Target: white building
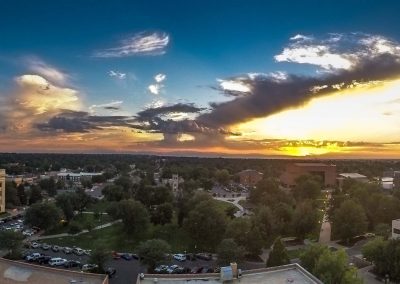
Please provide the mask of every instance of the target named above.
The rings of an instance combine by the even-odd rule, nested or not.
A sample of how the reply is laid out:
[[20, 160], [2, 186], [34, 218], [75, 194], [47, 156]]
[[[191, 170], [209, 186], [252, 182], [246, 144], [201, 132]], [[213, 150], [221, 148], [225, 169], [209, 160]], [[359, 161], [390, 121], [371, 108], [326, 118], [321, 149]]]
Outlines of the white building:
[[367, 177], [364, 175], [357, 173], [340, 173], [337, 179], [339, 187], [341, 190], [344, 180], [349, 179], [355, 180], [361, 182], [368, 182], [368, 177]]
[[5, 184], [5, 180], [6, 174], [4, 169], [0, 169], [0, 213], [6, 212], [5, 211], [5, 189], [6, 191]]
[[57, 174], [57, 178], [61, 180], [68, 181], [76, 182], [80, 182], [82, 178], [92, 178], [93, 176], [97, 176], [103, 174], [101, 173], [88, 173], [86, 172], [74, 173], [66, 171], [61, 171], [61, 172]]
[[400, 238], [400, 219], [395, 219], [397, 220], [392, 220], [392, 237], [393, 239], [397, 239]]

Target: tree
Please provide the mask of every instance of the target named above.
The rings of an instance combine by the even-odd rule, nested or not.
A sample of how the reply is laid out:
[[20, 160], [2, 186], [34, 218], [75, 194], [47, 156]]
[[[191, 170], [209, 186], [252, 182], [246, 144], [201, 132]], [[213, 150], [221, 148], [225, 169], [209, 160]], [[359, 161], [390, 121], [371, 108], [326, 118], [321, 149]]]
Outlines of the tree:
[[40, 187], [36, 185], [32, 185], [30, 189], [29, 204], [30, 205], [31, 205], [41, 200], [42, 200], [41, 188]]
[[254, 216], [251, 218], [253, 226], [257, 227], [262, 236], [263, 240], [267, 241], [269, 240], [273, 240], [275, 233], [275, 224], [274, 217], [270, 208], [265, 206], [260, 206]]
[[173, 215], [173, 207], [171, 203], [162, 203], [164, 204], [157, 205], [151, 214], [151, 219], [152, 223], [156, 224], [160, 224], [163, 225], [171, 222]]
[[39, 185], [41, 189], [47, 192], [49, 196], [53, 196], [56, 195], [57, 192], [56, 183], [53, 177], [46, 179], [42, 179], [39, 181]]
[[104, 267], [106, 263], [109, 259], [110, 258], [110, 254], [105, 248], [100, 246], [101, 247], [97, 247], [91, 252], [90, 259], [90, 263], [94, 264], [98, 266], [96, 270], [96, 272], [100, 273], [104, 273], [105, 271]]
[[185, 220], [184, 225], [185, 230], [189, 233], [192, 238], [200, 248], [205, 249], [212, 250], [219, 244], [223, 237], [227, 223], [226, 216], [215, 204], [212, 200], [207, 200], [201, 202], [194, 207], [189, 213], [188, 218]]
[[357, 270], [349, 266], [347, 256], [343, 249], [336, 252], [331, 252], [328, 247], [317, 244], [315, 244], [306, 248], [306, 249], [300, 256], [301, 265], [324, 283], [341, 284], [361, 284], [362, 280], [357, 277]]
[[230, 179], [230, 175], [228, 171], [229, 170], [223, 169], [221, 170], [217, 170], [215, 173], [215, 177], [218, 183], [223, 184], [221, 185], [226, 185], [228, 184]]
[[141, 263], [142, 263], [148, 266], [150, 271], [153, 271], [157, 264], [162, 261], [166, 259], [166, 254], [170, 252], [170, 248], [169, 244], [165, 241], [160, 239], [152, 239], [142, 243], [138, 246], [137, 250], [140, 258]]
[[217, 249], [218, 259], [218, 261], [217, 261], [219, 265], [228, 265], [233, 262], [240, 263], [242, 262], [244, 258], [245, 250], [243, 247], [238, 245], [234, 240], [230, 238], [231, 239], [223, 239], [219, 245]]
[[54, 203], [44, 202], [46, 203], [36, 203], [29, 207], [26, 212], [24, 221], [26, 225], [32, 226], [36, 226], [42, 229], [46, 230], [52, 228], [57, 225], [60, 220], [60, 216], [61, 214], [60, 210], [56, 207]]
[[314, 269], [313, 274], [317, 277], [324, 283], [352, 284], [361, 284], [362, 280], [357, 277], [357, 269], [348, 266], [348, 260], [347, 255], [344, 250], [340, 250], [336, 252], [332, 252], [326, 249], [319, 258]]
[[19, 198], [21, 205], [26, 205], [27, 203], [27, 197], [25, 191], [25, 186], [21, 183], [17, 188], [17, 194]]
[[291, 263], [286, 249], [281, 239], [277, 238], [274, 243], [273, 246], [272, 251], [270, 251], [268, 259], [266, 264], [268, 268], [269, 267], [278, 266], [287, 264]]
[[21, 205], [19, 197], [18, 198], [17, 188], [16, 188], [14, 183], [12, 182], [7, 182], [6, 187], [6, 196], [5, 194], [6, 200], [5, 200], [7, 207], [19, 206]]
[[367, 221], [364, 209], [363, 210], [362, 206], [352, 200], [345, 200], [339, 208], [335, 211], [333, 221], [333, 229], [335, 234], [340, 238], [346, 241], [346, 243], [349, 243], [351, 238], [364, 233], [367, 227]]
[[10, 230], [8, 231], [0, 231], [0, 249], [4, 249], [8, 250], [8, 257], [12, 259], [18, 259], [20, 255], [20, 250], [22, 246], [22, 240], [24, 239], [23, 235], [19, 232], [15, 232]]
[[387, 224], [383, 223], [380, 223], [375, 226], [374, 231], [377, 236], [380, 236], [384, 238], [384, 239], [388, 239], [391, 233], [391, 226]]
[[125, 196], [123, 187], [118, 185], [107, 185], [102, 189], [102, 193], [107, 201], [119, 201], [123, 199], [124, 197]]
[[81, 215], [83, 211], [86, 207], [91, 201], [91, 199], [89, 195], [85, 193], [84, 189], [77, 189], [75, 193], [76, 196], [74, 208], [80, 212]]
[[143, 234], [147, 230], [150, 220], [148, 212], [145, 206], [141, 203], [134, 200], [131, 199], [127, 200], [123, 200], [117, 203], [113, 203], [113, 205], [109, 208], [108, 213], [115, 219], [121, 219], [124, 225], [124, 229], [127, 233], [132, 234]]
[[243, 247], [246, 249], [247, 253], [253, 256], [258, 256], [263, 246], [263, 242], [261, 234], [257, 226], [253, 225], [250, 219], [246, 218], [234, 218], [228, 225], [225, 234], [226, 238], [232, 238], [238, 245]]
[[74, 216], [74, 205], [76, 202], [76, 196], [75, 194], [67, 193], [63, 193], [56, 196], [56, 204], [62, 211], [65, 219], [69, 222]]
[[297, 199], [301, 200], [308, 199], [314, 200], [315, 199], [320, 195], [322, 188], [322, 181], [318, 176], [312, 175], [302, 175], [296, 179], [296, 185], [294, 189], [294, 195]]
[[295, 211], [294, 211], [292, 227], [293, 227], [295, 234], [298, 238], [303, 239], [305, 238], [307, 234], [311, 233], [317, 228], [318, 222], [318, 216], [317, 209], [313, 207], [312, 202], [310, 201], [304, 201], [297, 205]]

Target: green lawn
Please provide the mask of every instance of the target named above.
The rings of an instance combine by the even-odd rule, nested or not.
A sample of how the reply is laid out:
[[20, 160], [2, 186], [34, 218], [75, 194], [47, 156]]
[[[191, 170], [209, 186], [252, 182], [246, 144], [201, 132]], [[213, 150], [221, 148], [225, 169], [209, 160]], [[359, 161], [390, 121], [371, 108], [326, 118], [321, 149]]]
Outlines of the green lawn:
[[110, 203], [109, 201], [104, 200], [100, 200], [95, 203], [91, 203], [87, 208], [86, 211], [99, 212], [105, 212]]
[[99, 246], [103, 246], [107, 249], [111, 251], [113, 250], [123, 252], [123, 251], [130, 252], [135, 251], [135, 249], [140, 242], [148, 239], [159, 238], [166, 240], [171, 246], [172, 252], [182, 252], [186, 250], [188, 251], [193, 247], [190, 243], [190, 239], [184, 231], [177, 226], [172, 224], [164, 226], [155, 226], [151, 225], [147, 233], [140, 236], [127, 235], [123, 230], [122, 224], [116, 224], [103, 229], [91, 231], [91, 232], [74, 237], [68, 237], [49, 239], [43, 240], [49, 244], [55, 244], [61, 246], [70, 246], [68, 247], [76, 246], [85, 249], [93, 249]]
[[[70, 223], [75, 223], [79, 225], [82, 229], [86, 229], [86, 224], [90, 222], [92, 223], [94, 228], [95, 227], [112, 221], [112, 219], [107, 215], [100, 215], [99, 219], [95, 219], [93, 214], [77, 214]], [[60, 225], [51, 230], [46, 231], [44, 235], [51, 235], [64, 233], [68, 233], [70, 229], [69, 225], [60, 224]]]
[[214, 201], [217, 207], [221, 210], [225, 212], [228, 212], [226, 211], [232, 208], [236, 208], [236, 206], [230, 203], [224, 201], [216, 200], [214, 198], [213, 202]]

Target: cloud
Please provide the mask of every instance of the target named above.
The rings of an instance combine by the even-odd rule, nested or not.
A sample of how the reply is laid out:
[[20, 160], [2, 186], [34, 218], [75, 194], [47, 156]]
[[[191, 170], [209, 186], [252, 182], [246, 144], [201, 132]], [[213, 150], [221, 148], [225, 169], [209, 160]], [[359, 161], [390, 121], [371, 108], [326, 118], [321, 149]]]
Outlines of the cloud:
[[136, 34], [132, 37], [122, 40], [117, 47], [110, 48], [98, 51], [93, 54], [94, 57], [106, 58], [121, 57], [125, 57], [137, 55], [160, 55], [165, 54], [166, 50], [165, 50], [169, 43], [170, 39], [169, 34], [162, 32], [155, 32], [151, 33], [147, 32], [142, 32]]
[[0, 107], [0, 128], [4, 132], [21, 134], [31, 132], [33, 124], [43, 121], [59, 113], [65, 106], [74, 111], [79, 111], [82, 107], [82, 101], [77, 90], [71, 88], [63, 87], [53, 84], [43, 77], [39, 75], [26, 74], [15, 78], [16, 88], [10, 94], [3, 97]]
[[60, 131], [70, 133], [75, 132], [82, 133], [86, 133], [92, 130], [101, 130], [105, 128], [116, 127], [131, 127], [131, 123], [133, 120], [133, 118], [129, 116], [95, 116], [91, 115], [87, 112], [81, 111], [82, 112], [75, 111], [71, 111], [65, 110], [65, 111], [55, 116], [50, 118], [47, 122], [42, 123], [38, 123], [35, 125], [39, 130], [47, 132], [58, 132]]
[[112, 77], [122, 80], [126, 79], [126, 73], [122, 73], [118, 71], [116, 71], [110, 70], [108, 73], [109, 76]]
[[114, 110], [120, 110], [122, 105], [123, 101], [113, 101], [108, 103], [96, 105], [92, 105], [89, 107], [89, 111], [90, 113], [94, 113], [96, 110], [97, 109]]
[[161, 73], [160, 73], [158, 74], [154, 77], [154, 78], [157, 83], [161, 83], [162, 82], [166, 79], [166, 75]]
[[42, 76], [46, 78], [54, 83], [61, 84], [65, 84], [69, 76], [65, 73], [59, 70], [54, 67], [49, 65], [43, 61], [38, 58], [34, 57], [32, 57], [27, 60], [29, 67], [30, 70], [37, 74]]
[[[304, 76], [288, 74], [278, 80], [270, 76], [264, 76], [243, 75], [226, 79], [249, 87], [251, 94], [244, 96], [236, 96], [232, 101], [211, 104], [212, 110], [208, 113], [201, 114], [196, 121], [208, 127], [217, 128], [221, 127], [225, 128], [235, 124], [245, 122], [254, 118], [265, 117], [284, 110], [301, 106], [317, 96], [322, 96], [337, 90], [375, 84], [381, 80], [385, 80], [400, 76], [400, 58], [399, 43], [370, 36], [351, 36], [345, 40], [346, 36], [344, 34], [338, 43], [345, 41], [346, 47], [335, 46], [337, 50], [343, 50], [343, 54], [336, 53], [340, 56], [344, 56], [352, 50], [355, 55], [350, 68], [339, 68], [332, 72], [319, 73], [315, 76]], [[349, 42], [353, 42], [353, 47], [349, 47]], [[327, 66], [321, 63], [317, 66]], [[299, 63], [304, 62], [299, 59]]]
[[166, 80], [166, 75], [161, 73], [158, 74], [154, 76], [155, 83], [149, 85], [148, 88], [149, 92], [155, 95], [159, 95], [161, 91], [164, 86], [162, 83], [163, 82]]
[[227, 94], [234, 96], [239, 96], [247, 94], [251, 92], [251, 86], [248, 85], [244, 83], [240, 80], [230, 79], [217, 79], [218, 83], [219, 81], [219, 86], [220, 90]]
[[399, 56], [400, 49], [397, 43], [381, 36], [372, 35], [360, 33], [340, 34], [329, 34], [328, 37], [321, 39], [301, 35], [297, 35], [291, 38], [291, 42], [288, 46], [284, 48], [282, 52], [274, 57], [277, 62], [291, 62], [303, 64], [309, 64], [317, 66], [326, 71], [345, 70], [349, 70], [356, 67], [360, 63], [370, 58], [373, 58], [383, 54], [390, 54]]

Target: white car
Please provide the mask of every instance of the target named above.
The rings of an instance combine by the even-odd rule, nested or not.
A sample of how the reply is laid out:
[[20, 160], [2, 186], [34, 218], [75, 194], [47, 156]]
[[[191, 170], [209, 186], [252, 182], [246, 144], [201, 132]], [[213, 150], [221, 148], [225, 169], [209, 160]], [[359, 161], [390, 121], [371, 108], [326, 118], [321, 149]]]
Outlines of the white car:
[[42, 245], [38, 244], [40, 243], [35, 242], [31, 243], [31, 247], [34, 248], [38, 248]]
[[25, 259], [25, 260], [30, 261], [34, 261], [40, 257], [41, 256], [43, 255], [39, 253], [33, 253], [31, 254], [26, 256]]
[[51, 266], [59, 266], [64, 265], [67, 261], [67, 260], [62, 258], [56, 257], [58, 258], [54, 258], [50, 259], [49, 264]]
[[84, 250], [80, 248], [74, 248], [73, 251], [76, 255], [81, 256], [84, 254]]
[[173, 257], [175, 260], [183, 262], [184, 261], [186, 261], [186, 256], [183, 254], [174, 254]]
[[81, 270], [84, 271], [90, 270], [98, 267], [97, 265], [93, 264], [87, 264], [83, 265]]

